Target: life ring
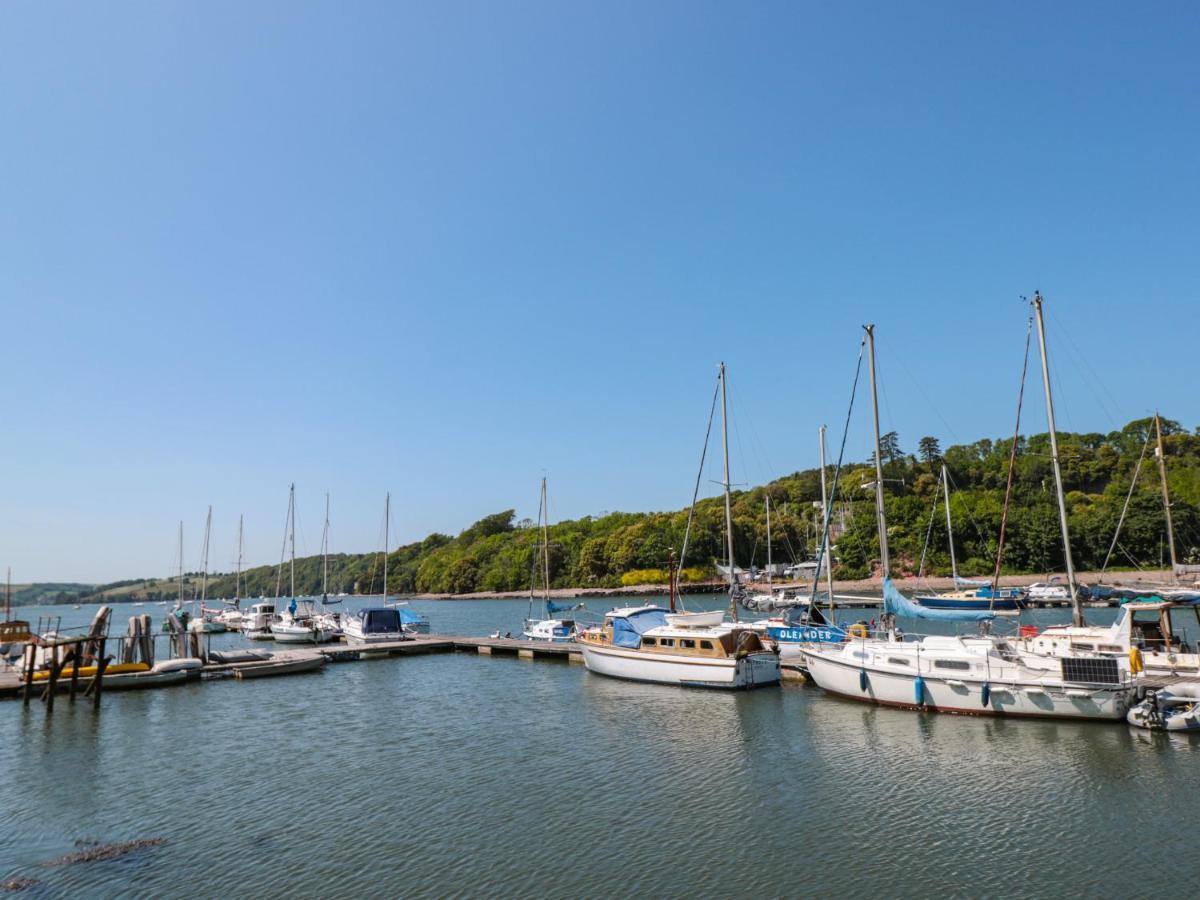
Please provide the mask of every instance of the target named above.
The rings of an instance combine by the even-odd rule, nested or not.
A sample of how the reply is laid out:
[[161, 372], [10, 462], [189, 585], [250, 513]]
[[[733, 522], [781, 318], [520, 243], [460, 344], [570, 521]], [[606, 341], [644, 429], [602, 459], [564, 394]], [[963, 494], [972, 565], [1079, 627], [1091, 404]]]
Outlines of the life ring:
[[847, 630], [847, 634], [853, 638], [865, 639], [869, 636], [867, 626], [861, 623], [857, 623], [850, 626]]

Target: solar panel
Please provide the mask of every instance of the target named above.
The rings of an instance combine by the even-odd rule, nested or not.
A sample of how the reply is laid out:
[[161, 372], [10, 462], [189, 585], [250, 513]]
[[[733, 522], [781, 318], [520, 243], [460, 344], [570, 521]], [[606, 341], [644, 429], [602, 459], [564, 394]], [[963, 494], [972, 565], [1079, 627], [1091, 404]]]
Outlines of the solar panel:
[[1062, 659], [1062, 675], [1065, 682], [1092, 684], [1117, 685], [1121, 682], [1118, 660], [1110, 657], [1077, 657]]

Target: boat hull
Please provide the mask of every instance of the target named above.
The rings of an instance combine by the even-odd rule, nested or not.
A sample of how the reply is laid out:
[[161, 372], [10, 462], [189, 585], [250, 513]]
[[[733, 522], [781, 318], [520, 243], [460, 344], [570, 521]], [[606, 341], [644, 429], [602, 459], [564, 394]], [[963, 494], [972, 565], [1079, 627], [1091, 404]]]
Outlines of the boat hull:
[[778, 654], [769, 652], [754, 652], [739, 658], [698, 658], [594, 646], [581, 644], [584, 662], [588, 670], [599, 674], [631, 681], [723, 689], [745, 689], [779, 683], [780, 678]]
[[936, 595], [914, 596], [914, 602], [921, 606], [932, 609], [950, 610], [995, 611], [1018, 611], [1022, 608], [1018, 597], [1000, 597], [993, 599], [984, 597], [970, 598], [956, 598], [940, 597]]
[[[901, 708], [962, 714], [1082, 719], [1109, 721], [1124, 719], [1132, 692], [1126, 687], [1044, 685], [1037, 682], [1015, 684], [921, 675], [921, 701], [917, 697], [917, 679], [913, 675], [888, 672], [875, 667], [862, 667], [809, 650], [805, 651], [806, 669], [812, 680], [825, 691], [852, 699]], [[988, 704], [983, 704], [986, 684]]]

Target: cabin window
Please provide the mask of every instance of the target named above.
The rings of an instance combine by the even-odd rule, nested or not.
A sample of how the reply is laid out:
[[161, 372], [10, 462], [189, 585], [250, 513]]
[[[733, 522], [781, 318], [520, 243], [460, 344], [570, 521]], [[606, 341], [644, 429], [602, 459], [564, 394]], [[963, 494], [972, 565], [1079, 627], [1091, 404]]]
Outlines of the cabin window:
[[1122, 647], [1118, 645], [1098, 645], [1098, 649], [1100, 652], [1123, 653], [1124, 651]]
[[1090, 643], [1080, 642], [1075, 642], [1072, 646], [1077, 649], [1081, 650], [1090, 651], [1094, 649], [1094, 645]]
[[887, 661], [890, 664], [902, 666], [909, 666], [911, 662], [907, 659], [903, 658], [889, 657]]
[[972, 665], [969, 662], [957, 660], [935, 660], [933, 664], [935, 668], [946, 670], [969, 671]]
[[866, 659], [866, 654], [861, 651], [853, 651], [851, 654], [852, 657], [860, 659]]
[[671, 638], [661, 638], [659, 642], [660, 646], [667, 647], [675, 647], [675, 639]]
[[680, 647], [688, 649], [695, 649], [696, 644], [694, 639], [680, 639]]
[[713, 646], [712, 642], [707, 640], [700, 640], [700, 648], [704, 650], [712, 650]]
[[651, 637], [642, 637], [642, 645], [651, 647], [656, 646], [657, 642], [655, 638]]

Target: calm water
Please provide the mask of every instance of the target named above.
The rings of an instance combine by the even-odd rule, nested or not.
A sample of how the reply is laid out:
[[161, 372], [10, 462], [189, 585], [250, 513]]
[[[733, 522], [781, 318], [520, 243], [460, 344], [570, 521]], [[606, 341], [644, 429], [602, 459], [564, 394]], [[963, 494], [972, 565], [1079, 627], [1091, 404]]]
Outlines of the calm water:
[[[0, 880], [26, 875], [40, 880], [25, 896], [536, 896], [877, 894], [883, 896], [1192, 895], [1199, 739], [1142, 733], [1121, 725], [997, 721], [885, 710], [828, 698], [812, 687], [790, 686], [737, 695], [628, 684], [589, 674], [581, 665], [451, 654], [327, 666], [315, 675], [260, 681], [218, 681], [163, 690], [106, 695], [101, 713], [60, 702], [51, 718], [39, 704], [0, 703]], [[480, 634], [519, 626], [525, 603], [483, 601], [412, 604], [432, 618], [435, 631]], [[44, 862], [75, 850], [75, 841], [151, 838], [167, 842], [110, 862], [48, 867]], [[117, 608], [118, 623], [135, 610], [162, 619], [161, 607]], [[60, 609], [65, 625], [92, 612]]]

